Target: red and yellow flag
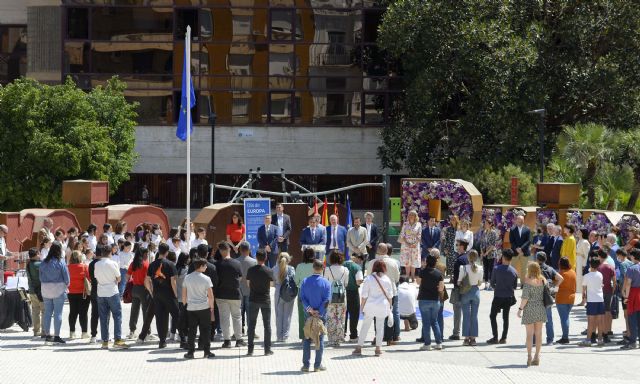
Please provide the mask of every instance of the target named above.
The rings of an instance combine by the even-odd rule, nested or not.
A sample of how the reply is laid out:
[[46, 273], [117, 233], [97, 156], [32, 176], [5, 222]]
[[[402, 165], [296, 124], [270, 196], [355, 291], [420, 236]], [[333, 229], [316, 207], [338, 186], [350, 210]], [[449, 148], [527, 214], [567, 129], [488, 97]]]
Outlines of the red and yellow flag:
[[328, 214], [328, 202], [326, 196], [325, 197], [323, 206], [322, 225], [326, 227], [329, 225]]

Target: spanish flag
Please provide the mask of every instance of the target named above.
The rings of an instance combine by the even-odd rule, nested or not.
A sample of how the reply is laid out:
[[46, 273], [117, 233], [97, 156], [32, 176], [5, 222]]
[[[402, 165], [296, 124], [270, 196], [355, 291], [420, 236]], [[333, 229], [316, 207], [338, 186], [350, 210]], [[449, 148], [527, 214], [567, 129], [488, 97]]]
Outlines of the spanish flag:
[[328, 214], [328, 202], [326, 196], [325, 197], [323, 206], [322, 225], [326, 227], [329, 225]]

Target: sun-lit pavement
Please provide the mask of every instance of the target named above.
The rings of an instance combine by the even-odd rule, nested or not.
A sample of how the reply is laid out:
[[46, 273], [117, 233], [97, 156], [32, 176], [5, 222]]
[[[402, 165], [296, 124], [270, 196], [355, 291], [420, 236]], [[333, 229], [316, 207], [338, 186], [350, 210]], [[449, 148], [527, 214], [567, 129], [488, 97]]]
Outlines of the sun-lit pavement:
[[[245, 357], [246, 347], [221, 350], [219, 340], [214, 343], [216, 358], [212, 360], [201, 359], [202, 352], [196, 352], [196, 360], [185, 361], [177, 344], [169, 344], [168, 349], [158, 350], [157, 343], [135, 346], [123, 351], [101, 350], [99, 344], [90, 345], [86, 340], [73, 340], [61, 347], [44, 346], [41, 341], [31, 341], [31, 333], [25, 333], [16, 327], [0, 332], [0, 360], [2, 364], [0, 383], [71, 383], [76, 382], [107, 383], [163, 383], [174, 382], [197, 383], [393, 383], [427, 382], [434, 379], [442, 379], [452, 383], [462, 379], [469, 383], [543, 383], [550, 379], [586, 383], [637, 382], [637, 372], [640, 350], [622, 351], [614, 344], [599, 348], [581, 348], [576, 345], [581, 338], [579, 334], [586, 326], [585, 307], [574, 307], [571, 319], [571, 345], [542, 347], [541, 366], [526, 368], [526, 352], [524, 348], [524, 328], [512, 309], [508, 344], [492, 346], [484, 344], [490, 336], [489, 310], [492, 293], [483, 291], [481, 295], [479, 344], [475, 347], [463, 347], [461, 341], [446, 342], [444, 351], [418, 352], [419, 344], [415, 342], [421, 329], [402, 333], [399, 345], [384, 348], [383, 357], [373, 357], [373, 347], [364, 348], [365, 357], [351, 357], [352, 345], [347, 343], [338, 348], [326, 348], [325, 355], [326, 373], [300, 373], [302, 355], [301, 344], [292, 337], [287, 344], [275, 344], [273, 357], [262, 356], [262, 344], [259, 338], [254, 357]], [[622, 319], [614, 320], [615, 341], [619, 340], [624, 324]], [[67, 320], [68, 306], [65, 306], [62, 336], [69, 337]], [[124, 331], [128, 331], [129, 305], [124, 305]], [[451, 335], [452, 317], [445, 318], [445, 336]], [[556, 340], [560, 333], [559, 319], [554, 307]], [[291, 334], [297, 337], [297, 319], [295, 308]], [[258, 323], [258, 335], [264, 334]], [[449, 303], [445, 309], [452, 311]]]

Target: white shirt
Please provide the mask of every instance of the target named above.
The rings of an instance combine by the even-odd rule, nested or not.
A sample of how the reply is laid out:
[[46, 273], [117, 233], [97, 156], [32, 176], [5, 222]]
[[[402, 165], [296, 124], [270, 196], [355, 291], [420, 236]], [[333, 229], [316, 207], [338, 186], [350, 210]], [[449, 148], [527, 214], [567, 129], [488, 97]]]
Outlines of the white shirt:
[[369, 244], [371, 240], [371, 234], [372, 224], [367, 224], [365, 223], [366, 228], [367, 232], [366, 242], [367, 241]]
[[4, 237], [3, 237], [1, 238], [0, 239], [0, 255], [5, 256], [6, 256], [7, 253], [6, 248], [6, 243]]
[[346, 288], [349, 278], [349, 271], [346, 267], [339, 265], [333, 265], [328, 267], [324, 271], [323, 275], [331, 284], [334, 280], [338, 280], [342, 281], [344, 287]]
[[458, 284], [461, 283], [466, 274], [470, 274], [469, 275], [470, 286], [476, 286], [482, 284], [483, 280], [483, 268], [478, 265], [475, 273], [471, 269], [471, 265], [460, 265], [460, 271], [458, 280]]
[[196, 239], [191, 242], [191, 248], [196, 248], [201, 244], [209, 245], [206, 239]]
[[587, 297], [587, 302], [604, 302], [603, 285], [603, 277], [601, 273], [597, 271], [593, 272], [590, 272], [583, 276], [583, 281], [582, 283], [583, 287], [586, 287]]
[[416, 286], [412, 284], [406, 282], [398, 285], [398, 302], [399, 312], [400, 316], [409, 316], [415, 314], [417, 305], [418, 304], [417, 300], [418, 290]]
[[371, 276], [372, 272], [373, 264], [378, 260], [384, 261], [387, 269], [386, 275], [392, 283], [392, 292], [393, 296], [397, 296], [397, 288], [396, 284], [399, 282], [400, 272], [400, 267], [398, 262], [394, 259], [386, 255], [381, 256], [376, 254], [376, 258], [367, 262], [366, 267], [367, 274]]
[[120, 271], [117, 263], [109, 258], [102, 258], [95, 264], [94, 271], [94, 276], [98, 283], [97, 293], [98, 297], [110, 297], [119, 294], [118, 287], [117, 278], [121, 277]]
[[90, 235], [86, 238], [88, 239], [89, 248], [94, 252], [96, 251], [97, 243], [97, 239], [95, 235]]
[[121, 251], [118, 253], [119, 257], [119, 268], [122, 269], [128, 269], [129, 266], [132, 261], [134, 254], [133, 252], [127, 252]]
[[468, 244], [466, 250], [468, 253], [473, 247], [473, 240], [474, 236], [472, 231], [468, 230], [464, 232], [460, 230], [457, 230], [456, 233], [455, 237], [455, 241], [462, 239], [468, 240]]
[[124, 235], [123, 233], [117, 234], [119, 233], [114, 233], [112, 236], [113, 243], [116, 245], [119, 239], [124, 239]]
[[[366, 298], [366, 302], [362, 310], [366, 318], [367, 317], [386, 317], [390, 312], [390, 308], [391, 304], [388, 299], [392, 299], [393, 293], [393, 289], [395, 286], [387, 275], [377, 276], [369, 275], [363, 282], [361, 290], [361, 297]], [[375, 281], [377, 277], [378, 282]]]
[[106, 235], [108, 239], [108, 243], [109, 245], [116, 244], [115, 239], [112, 232], [106, 232], [105, 235]]

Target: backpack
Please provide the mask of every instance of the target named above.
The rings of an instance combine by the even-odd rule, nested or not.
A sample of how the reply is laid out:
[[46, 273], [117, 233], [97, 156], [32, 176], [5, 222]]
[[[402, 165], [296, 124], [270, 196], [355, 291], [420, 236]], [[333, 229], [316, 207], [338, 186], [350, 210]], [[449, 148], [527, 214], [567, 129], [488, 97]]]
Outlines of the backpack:
[[340, 279], [336, 280], [330, 267], [329, 269], [333, 279], [331, 286], [331, 304], [341, 304], [345, 302], [346, 291], [343, 283], [342, 282], [342, 277], [344, 276], [344, 272]]
[[298, 293], [298, 288], [295, 282], [292, 274], [287, 273], [280, 287], [279, 294], [280, 299], [286, 302], [290, 302], [294, 300]]

